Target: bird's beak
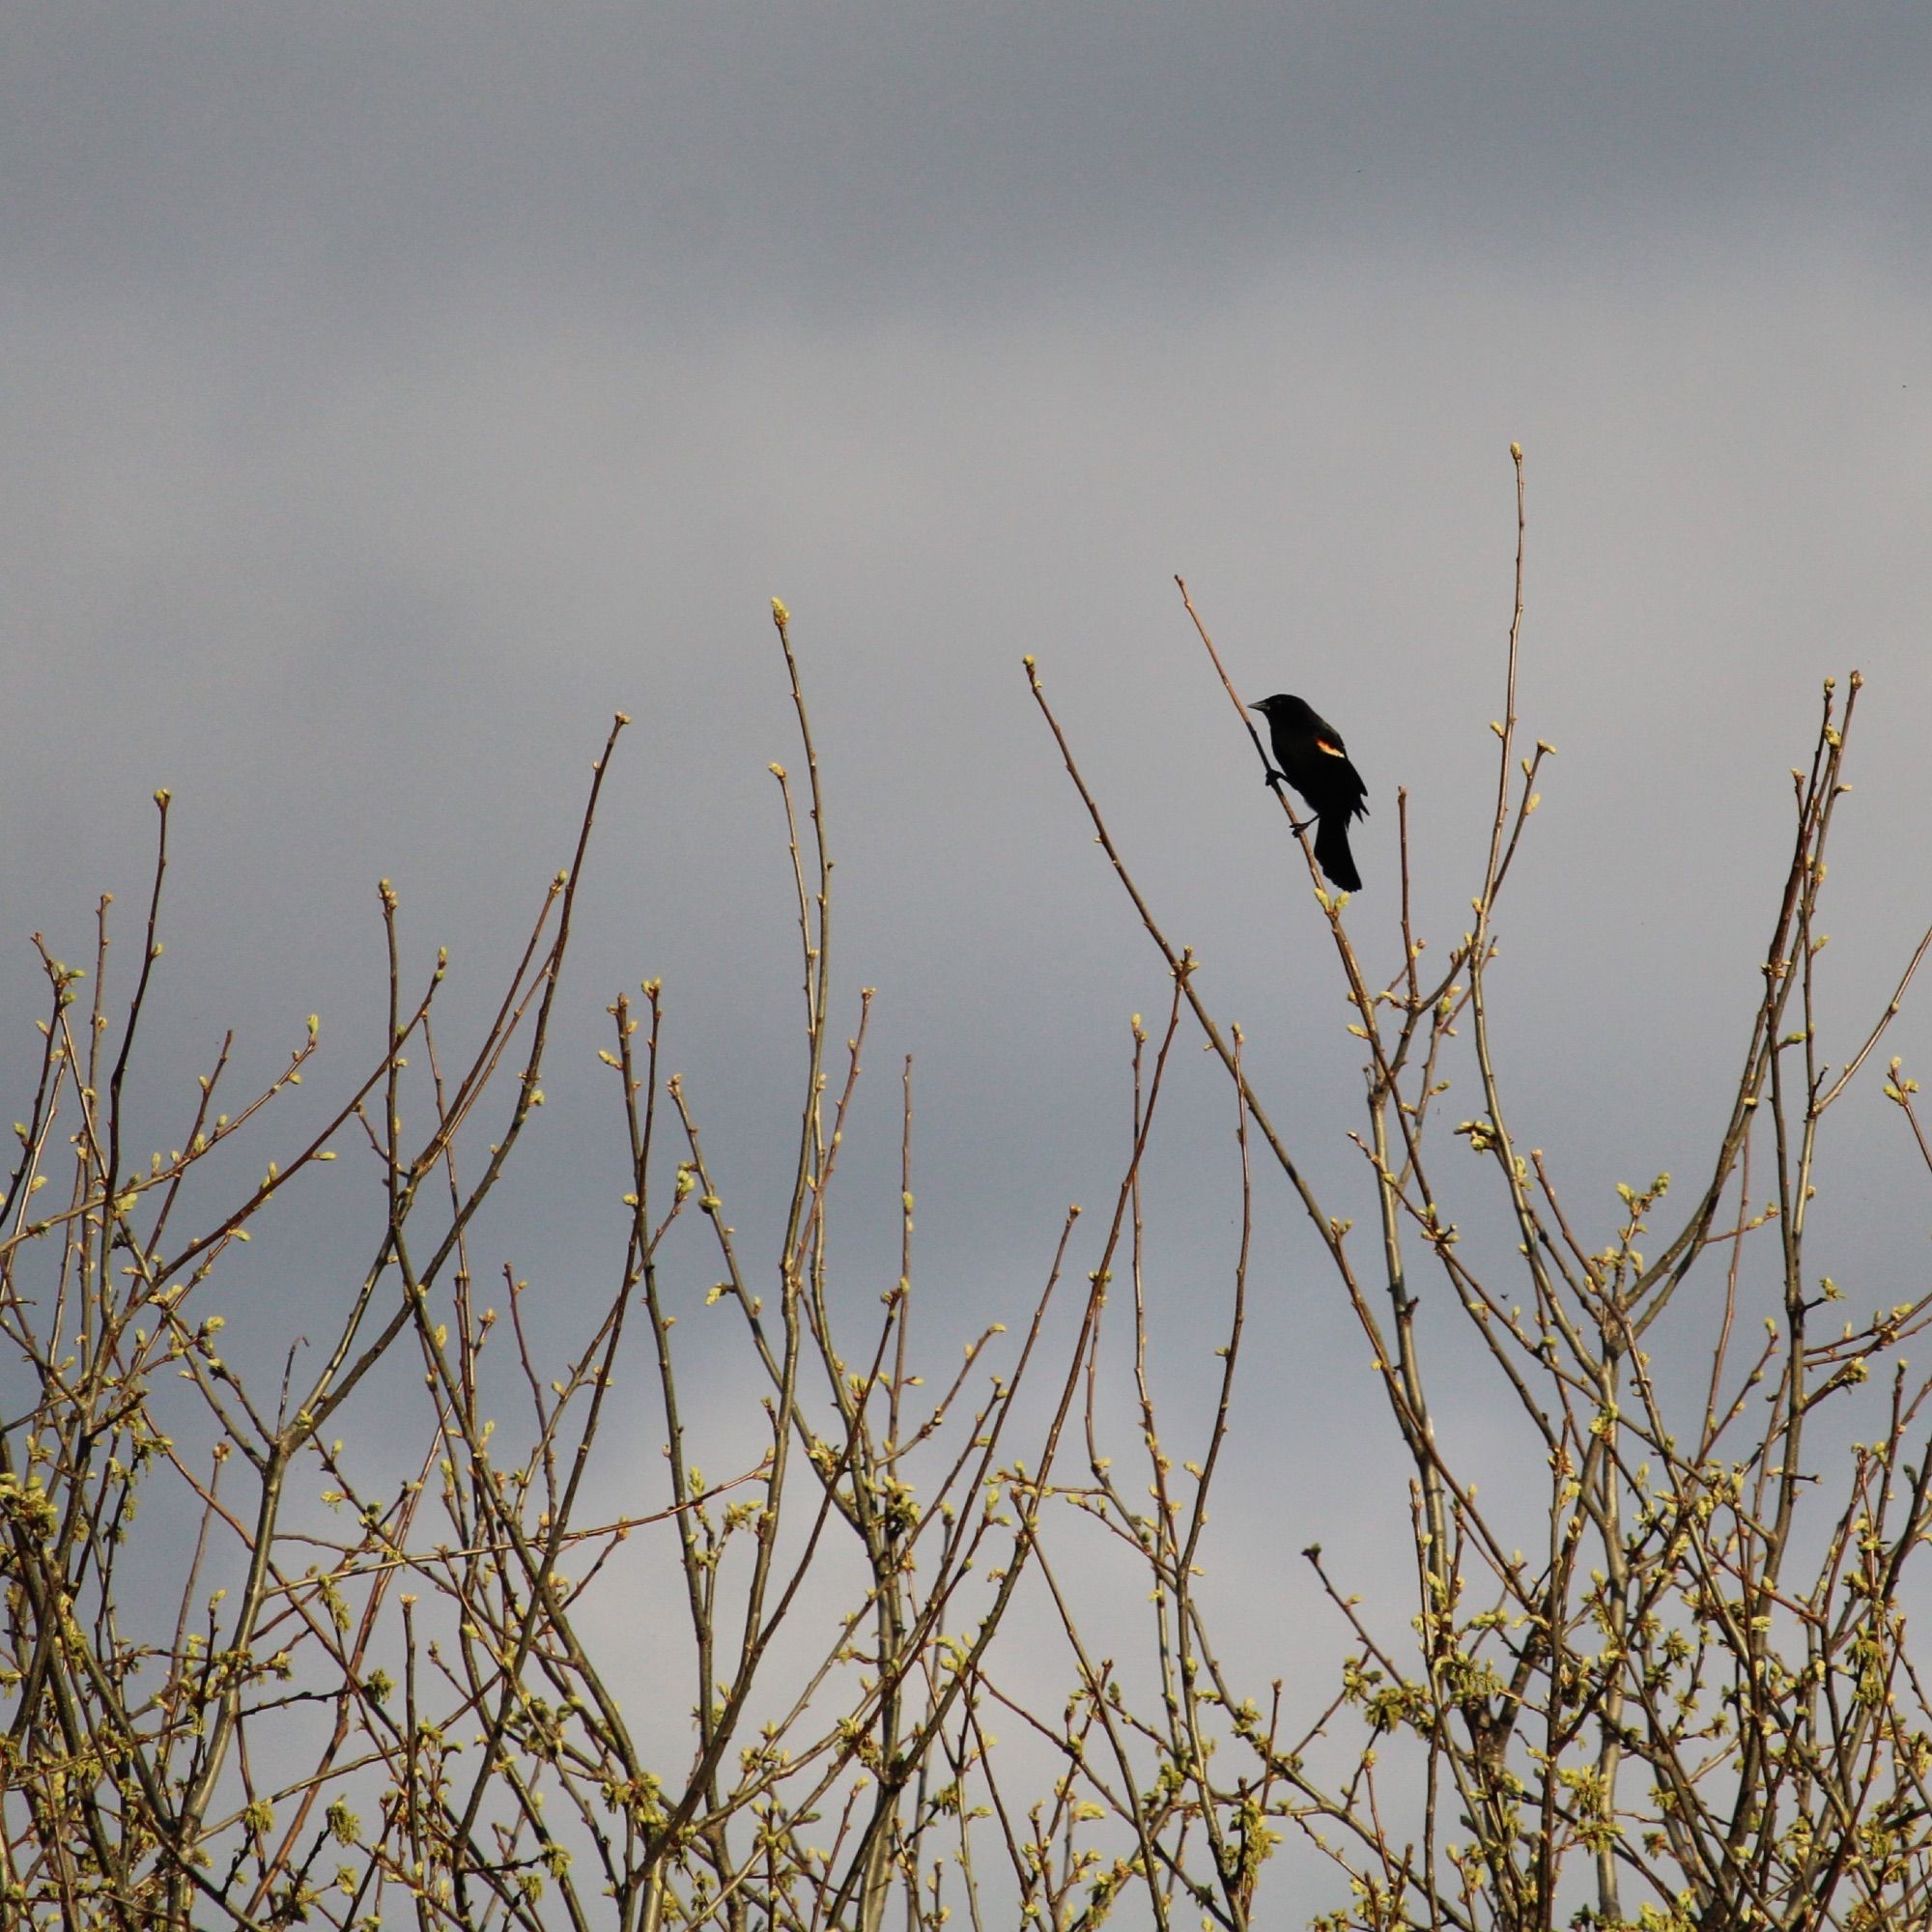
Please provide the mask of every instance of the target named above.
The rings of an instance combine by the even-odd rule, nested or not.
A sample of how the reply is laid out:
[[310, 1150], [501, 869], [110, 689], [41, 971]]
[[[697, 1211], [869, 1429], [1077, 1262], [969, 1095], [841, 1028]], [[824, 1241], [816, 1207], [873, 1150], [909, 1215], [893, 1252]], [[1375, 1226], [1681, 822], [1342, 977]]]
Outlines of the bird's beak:
[[1252, 711], [1262, 715], [1265, 715], [1264, 706], [1252, 704], [1244, 707]]

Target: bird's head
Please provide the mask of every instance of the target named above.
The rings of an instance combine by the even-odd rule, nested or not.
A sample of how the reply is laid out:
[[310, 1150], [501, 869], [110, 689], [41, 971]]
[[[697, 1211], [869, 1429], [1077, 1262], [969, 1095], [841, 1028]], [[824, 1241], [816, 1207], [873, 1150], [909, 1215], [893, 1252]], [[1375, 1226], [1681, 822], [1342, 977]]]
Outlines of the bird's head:
[[1267, 719], [1271, 724], [1280, 719], [1294, 721], [1309, 716], [1309, 707], [1299, 697], [1278, 693], [1247, 707]]

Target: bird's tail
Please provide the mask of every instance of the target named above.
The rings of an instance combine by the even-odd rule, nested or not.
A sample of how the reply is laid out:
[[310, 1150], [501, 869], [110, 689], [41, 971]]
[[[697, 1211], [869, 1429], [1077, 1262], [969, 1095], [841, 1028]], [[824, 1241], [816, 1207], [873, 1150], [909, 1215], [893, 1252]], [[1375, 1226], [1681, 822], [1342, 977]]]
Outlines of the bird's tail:
[[1348, 835], [1348, 817], [1346, 813], [1336, 812], [1319, 817], [1315, 839], [1315, 854], [1323, 873], [1331, 885], [1343, 891], [1353, 893], [1361, 889], [1361, 881], [1350, 852]]

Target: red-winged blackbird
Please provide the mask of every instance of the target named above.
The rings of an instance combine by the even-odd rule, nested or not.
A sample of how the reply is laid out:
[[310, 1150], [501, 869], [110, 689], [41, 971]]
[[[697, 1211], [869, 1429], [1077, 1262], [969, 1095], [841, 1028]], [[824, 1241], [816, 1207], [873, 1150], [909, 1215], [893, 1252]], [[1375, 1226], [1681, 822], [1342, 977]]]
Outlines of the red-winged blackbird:
[[1248, 707], [1266, 718], [1277, 772], [1268, 774], [1269, 784], [1284, 777], [1304, 799], [1316, 817], [1315, 855], [1330, 884], [1347, 892], [1359, 891], [1362, 883], [1349, 848], [1348, 829], [1350, 818], [1367, 814], [1365, 783], [1348, 756], [1341, 735], [1300, 697], [1279, 694]]

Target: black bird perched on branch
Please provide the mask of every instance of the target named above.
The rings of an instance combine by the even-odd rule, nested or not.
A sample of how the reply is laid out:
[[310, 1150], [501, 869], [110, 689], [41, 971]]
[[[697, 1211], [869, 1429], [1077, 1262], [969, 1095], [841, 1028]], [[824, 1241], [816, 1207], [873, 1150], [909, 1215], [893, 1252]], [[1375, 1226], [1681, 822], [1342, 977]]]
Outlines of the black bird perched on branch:
[[1271, 786], [1285, 778], [1305, 800], [1316, 820], [1315, 854], [1324, 875], [1333, 886], [1350, 893], [1361, 889], [1361, 881], [1350, 849], [1348, 835], [1350, 819], [1366, 814], [1366, 785], [1348, 756], [1341, 735], [1299, 696], [1278, 694], [1249, 707], [1266, 719], [1277, 771], [1269, 771], [1266, 781]]

